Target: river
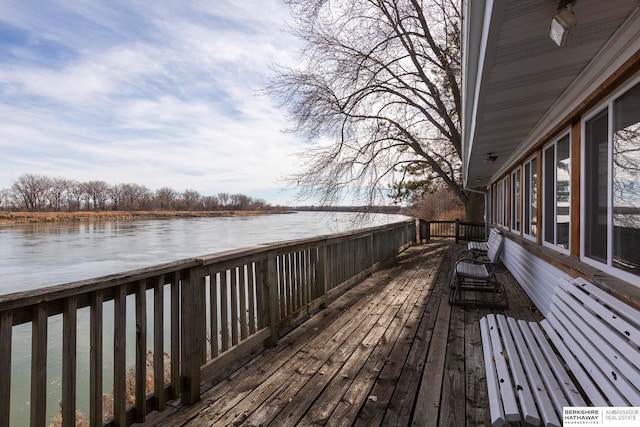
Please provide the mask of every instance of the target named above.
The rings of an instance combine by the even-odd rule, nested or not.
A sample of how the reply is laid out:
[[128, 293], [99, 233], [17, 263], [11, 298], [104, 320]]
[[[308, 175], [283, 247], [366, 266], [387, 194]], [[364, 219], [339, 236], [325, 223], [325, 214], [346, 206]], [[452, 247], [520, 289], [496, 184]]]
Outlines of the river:
[[[162, 263], [256, 244], [335, 233], [368, 226], [400, 221], [407, 217], [376, 214], [364, 217], [351, 213], [297, 212], [299, 213], [244, 217], [159, 219], [128, 221], [108, 221], [81, 223], [12, 225], [0, 227], [0, 295], [87, 279]], [[29, 425], [29, 385], [31, 330], [29, 325], [14, 327], [12, 343], [11, 400], [11, 426]], [[58, 411], [61, 358], [61, 342], [49, 339], [48, 364], [47, 421]], [[78, 376], [79, 390], [84, 389], [79, 384], [88, 384], [88, 354], [78, 353]], [[60, 315], [49, 320], [49, 337], [60, 335], [61, 323]], [[88, 328], [78, 330], [78, 348], [88, 349]], [[78, 393], [78, 410], [88, 413], [87, 393]], [[105, 354], [105, 388], [111, 388], [109, 374], [112, 361]], [[105, 330], [105, 346], [109, 345], [107, 341], [113, 331]], [[89, 314], [80, 310], [79, 319]], [[0, 381], [7, 374], [0, 372]]]

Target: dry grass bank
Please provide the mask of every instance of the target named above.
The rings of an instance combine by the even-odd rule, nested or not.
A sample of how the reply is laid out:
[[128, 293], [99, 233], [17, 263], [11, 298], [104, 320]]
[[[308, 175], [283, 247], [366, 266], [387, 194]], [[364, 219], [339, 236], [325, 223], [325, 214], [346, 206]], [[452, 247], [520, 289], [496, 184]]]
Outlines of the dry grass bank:
[[270, 210], [266, 211], [97, 211], [63, 212], [0, 212], [0, 224], [52, 223], [67, 222], [87, 222], [94, 221], [131, 220], [165, 218], [186, 218], [209, 217], [229, 217], [252, 216], [270, 214], [278, 214], [289, 213], [288, 211], [276, 210]]

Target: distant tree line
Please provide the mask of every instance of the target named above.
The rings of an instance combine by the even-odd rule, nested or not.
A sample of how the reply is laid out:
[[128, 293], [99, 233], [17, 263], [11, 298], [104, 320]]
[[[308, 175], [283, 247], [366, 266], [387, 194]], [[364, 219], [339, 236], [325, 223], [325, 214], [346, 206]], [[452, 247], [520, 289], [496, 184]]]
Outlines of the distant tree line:
[[46, 176], [31, 174], [24, 174], [15, 180], [10, 188], [0, 188], [0, 211], [27, 211], [31, 212], [52, 211], [137, 211], [157, 210], [172, 211], [264, 210], [273, 209], [266, 201], [241, 194], [219, 193], [213, 196], [203, 196], [197, 190], [189, 189], [179, 192], [166, 186], [154, 191], [142, 185], [130, 183], [112, 185], [99, 180], [83, 182], [61, 178], [51, 178]]
[[304, 206], [286, 207], [286, 209], [301, 211], [312, 211], [335, 212], [344, 212], [367, 213], [398, 214], [405, 214], [410, 211], [408, 209], [400, 206], [326, 206], [320, 205], [318, 206], [312, 205], [310, 206]]

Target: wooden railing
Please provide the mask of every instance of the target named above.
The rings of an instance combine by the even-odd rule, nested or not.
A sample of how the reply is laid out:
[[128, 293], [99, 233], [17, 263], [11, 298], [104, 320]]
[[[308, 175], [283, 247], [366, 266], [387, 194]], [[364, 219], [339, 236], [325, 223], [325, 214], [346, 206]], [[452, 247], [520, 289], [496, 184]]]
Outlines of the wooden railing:
[[[0, 297], [0, 427], [10, 425], [12, 333], [18, 325], [31, 324], [30, 423], [34, 426], [49, 425], [46, 413], [48, 346], [60, 337], [48, 336], [48, 326], [53, 316], [62, 315], [62, 341], [61, 413], [63, 426], [75, 426], [79, 341], [79, 325], [89, 326], [89, 421], [91, 425], [125, 426], [145, 420], [149, 411], [163, 411], [168, 400], [180, 398], [183, 404], [192, 404], [200, 399], [200, 383], [220, 378], [265, 346], [273, 345], [280, 336], [414, 242], [416, 238], [415, 220], [334, 235], [262, 245], [179, 261], [111, 276], [15, 294]], [[103, 333], [108, 328], [113, 338], [113, 396], [105, 398], [103, 371], [105, 351]], [[127, 367], [127, 331], [131, 332], [135, 331], [135, 362]]]
[[457, 244], [458, 240], [472, 241], [484, 241], [486, 238], [486, 229], [485, 223], [466, 222], [458, 221], [428, 221], [420, 220], [419, 225], [419, 239], [427, 241], [433, 238], [454, 238]]

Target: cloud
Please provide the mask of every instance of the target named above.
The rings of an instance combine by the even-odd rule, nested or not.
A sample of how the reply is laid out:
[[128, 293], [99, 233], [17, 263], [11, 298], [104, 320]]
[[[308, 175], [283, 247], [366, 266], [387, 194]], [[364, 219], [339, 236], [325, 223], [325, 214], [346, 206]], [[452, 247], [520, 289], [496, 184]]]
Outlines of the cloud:
[[270, 99], [256, 95], [268, 80], [271, 65], [294, 62], [296, 41], [283, 32], [288, 19], [287, 10], [279, 1], [256, 1], [242, 2], [118, 2], [99, 4], [92, 2], [8, 2], [7, 13], [0, 16], [0, 45], [5, 38], [8, 55], [0, 63], [0, 150], [6, 154], [0, 162], [0, 187], [7, 187], [22, 173], [36, 173], [82, 180], [99, 179], [112, 183], [133, 182], [156, 188], [167, 186], [180, 190], [191, 187], [206, 195], [221, 192], [242, 192], [275, 203], [287, 202], [262, 196], [277, 194], [283, 177], [296, 167], [295, 153], [304, 145], [292, 135], [280, 132], [287, 127], [284, 113], [275, 108]]

